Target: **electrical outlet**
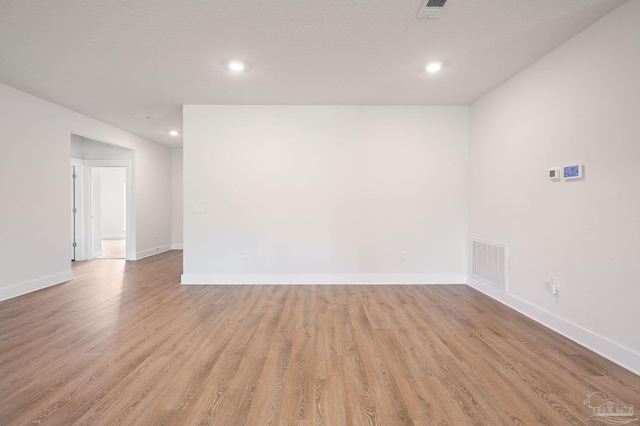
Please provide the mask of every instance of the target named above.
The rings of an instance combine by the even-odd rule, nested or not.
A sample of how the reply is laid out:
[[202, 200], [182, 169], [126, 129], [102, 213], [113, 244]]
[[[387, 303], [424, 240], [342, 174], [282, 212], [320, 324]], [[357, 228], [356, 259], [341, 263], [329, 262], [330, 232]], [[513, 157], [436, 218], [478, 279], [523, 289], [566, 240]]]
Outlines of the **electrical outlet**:
[[400, 250], [400, 259], [403, 260], [407, 260], [407, 250]]

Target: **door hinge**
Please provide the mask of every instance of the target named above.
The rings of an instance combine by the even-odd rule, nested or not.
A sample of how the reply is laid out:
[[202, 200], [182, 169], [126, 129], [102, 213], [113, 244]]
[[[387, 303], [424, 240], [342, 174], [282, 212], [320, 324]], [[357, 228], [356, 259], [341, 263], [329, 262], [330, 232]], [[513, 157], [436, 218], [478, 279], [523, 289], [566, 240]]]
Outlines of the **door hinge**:
[[73, 208], [72, 211], [72, 213], [75, 213], [73, 214], [77, 213], [77, 208]]
[[77, 243], [75, 241], [73, 244], [74, 249], [75, 248], [77, 247]]
[[74, 178], [75, 180], [77, 176], [74, 172], [72, 175], [73, 180]]

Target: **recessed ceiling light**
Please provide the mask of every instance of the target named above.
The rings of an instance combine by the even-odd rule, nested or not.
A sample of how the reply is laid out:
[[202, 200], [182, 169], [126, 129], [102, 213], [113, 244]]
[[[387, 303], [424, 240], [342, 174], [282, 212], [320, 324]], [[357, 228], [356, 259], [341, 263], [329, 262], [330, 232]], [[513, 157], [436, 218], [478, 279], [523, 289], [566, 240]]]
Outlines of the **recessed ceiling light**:
[[135, 118], [146, 119], [151, 119], [151, 117], [147, 115], [134, 115]]
[[168, 133], [172, 136], [178, 136], [179, 134], [179, 132], [175, 130], [172, 130]]
[[230, 61], [227, 66], [230, 71], [237, 72], [241, 72], [245, 71], [246, 67], [246, 66], [243, 62], [237, 61]]
[[442, 66], [443, 65], [439, 62], [430, 62], [425, 68], [427, 72], [432, 73], [436, 73], [441, 70]]

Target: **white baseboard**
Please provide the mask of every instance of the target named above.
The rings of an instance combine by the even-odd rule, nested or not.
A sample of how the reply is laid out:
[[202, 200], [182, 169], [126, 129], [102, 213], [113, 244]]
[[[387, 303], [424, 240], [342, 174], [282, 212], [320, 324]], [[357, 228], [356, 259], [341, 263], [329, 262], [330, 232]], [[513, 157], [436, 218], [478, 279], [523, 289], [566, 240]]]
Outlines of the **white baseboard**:
[[165, 245], [150, 249], [139, 252], [136, 253], [136, 259], [133, 260], [138, 260], [155, 255], [171, 250], [171, 245], [167, 244], [168, 245]]
[[100, 237], [103, 239], [124, 239], [126, 238], [126, 234], [105, 234]]
[[218, 285], [225, 284], [234, 285], [297, 284], [305, 285], [316, 284], [324, 285], [329, 284], [405, 284], [466, 284], [466, 276], [454, 274], [182, 274], [181, 285]]
[[25, 282], [8, 287], [0, 289], [0, 301], [9, 299], [49, 287], [55, 285], [71, 280], [73, 277], [73, 270], [69, 270], [61, 273], [40, 278], [31, 281]]
[[174, 250], [183, 250], [183, 243], [172, 243], [171, 245], [171, 249]]
[[640, 375], [640, 354], [622, 346], [606, 338], [533, 305], [502, 290], [469, 276], [468, 281], [469, 286], [510, 307], [533, 320], [623, 367], [635, 374]]

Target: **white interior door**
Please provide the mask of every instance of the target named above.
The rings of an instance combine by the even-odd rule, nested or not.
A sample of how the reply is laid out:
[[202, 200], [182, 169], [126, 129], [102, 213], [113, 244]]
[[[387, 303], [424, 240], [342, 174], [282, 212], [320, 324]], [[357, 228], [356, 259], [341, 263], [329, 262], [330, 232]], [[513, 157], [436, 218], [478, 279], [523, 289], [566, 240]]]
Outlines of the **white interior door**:
[[76, 195], [76, 178], [77, 178], [75, 166], [71, 165], [71, 224], [72, 222], [71, 231], [71, 260], [74, 261], [76, 260], [76, 251], [77, 243], [76, 239], [77, 231], [77, 218]]

